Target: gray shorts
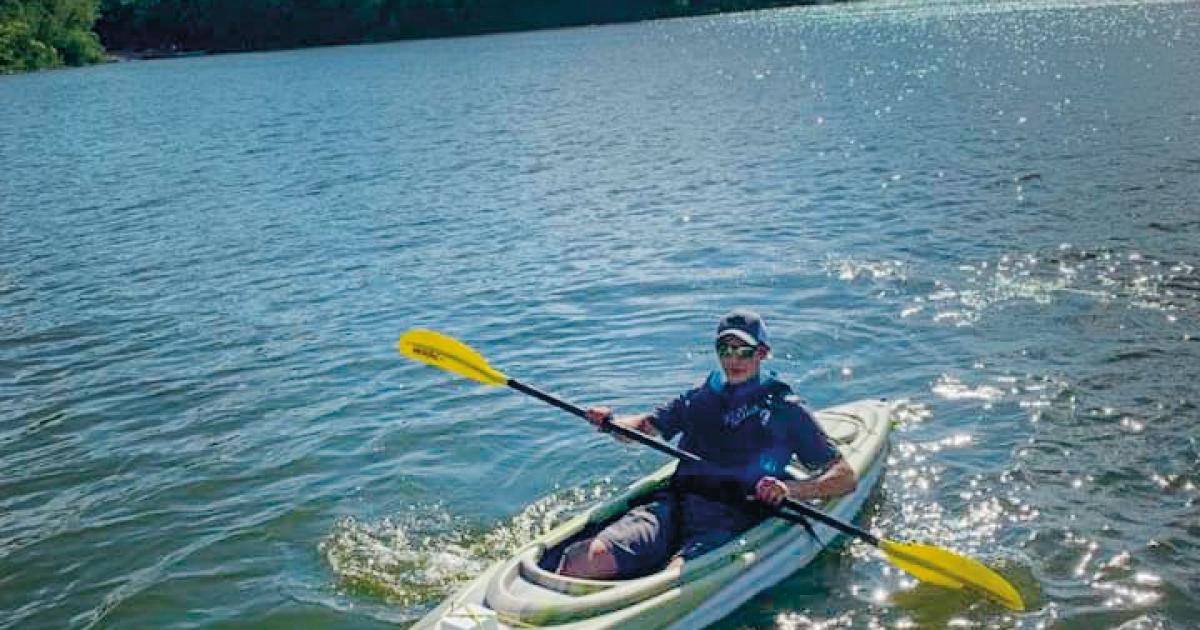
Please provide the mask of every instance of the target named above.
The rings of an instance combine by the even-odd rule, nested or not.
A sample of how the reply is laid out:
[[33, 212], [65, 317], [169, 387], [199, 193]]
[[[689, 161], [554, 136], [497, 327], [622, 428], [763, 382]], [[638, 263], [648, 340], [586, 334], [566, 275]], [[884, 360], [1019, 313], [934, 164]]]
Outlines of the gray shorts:
[[725, 530], [708, 530], [691, 535], [687, 540], [679, 541], [680, 523], [680, 512], [679, 501], [672, 492], [660, 492], [648, 503], [637, 506], [599, 532], [596, 536], [608, 543], [616, 561], [618, 574], [616, 579], [629, 579], [643, 576], [662, 569], [674, 554], [687, 559], [691, 559], [719, 546], [736, 536], [737, 532]]

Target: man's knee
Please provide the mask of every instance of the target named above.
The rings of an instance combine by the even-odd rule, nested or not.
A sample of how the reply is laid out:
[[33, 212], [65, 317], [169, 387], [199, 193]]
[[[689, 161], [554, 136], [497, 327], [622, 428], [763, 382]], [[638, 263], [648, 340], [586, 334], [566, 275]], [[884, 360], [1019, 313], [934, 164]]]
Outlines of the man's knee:
[[606, 579], [615, 577], [617, 573], [616, 559], [612, 551], [610, 543], [603, 539], [597, 537], [576, 542], [569, 546], [564, 553], [559, 569], [559, 573], [572, 577], [595, 579]]

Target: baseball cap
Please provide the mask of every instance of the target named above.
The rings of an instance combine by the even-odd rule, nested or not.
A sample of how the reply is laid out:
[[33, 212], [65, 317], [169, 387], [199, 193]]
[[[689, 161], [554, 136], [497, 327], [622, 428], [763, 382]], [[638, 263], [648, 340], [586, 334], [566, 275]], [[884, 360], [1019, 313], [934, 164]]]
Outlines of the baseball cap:
[[728, 335], [732, 335], [752, 346], [762, 345], [769, 347], [766, 327], [764, 321], [756, 312], [745, 309], [735, 309], [725, 314], [720, 320], [718, 324], [716, 336], [717, 340]]

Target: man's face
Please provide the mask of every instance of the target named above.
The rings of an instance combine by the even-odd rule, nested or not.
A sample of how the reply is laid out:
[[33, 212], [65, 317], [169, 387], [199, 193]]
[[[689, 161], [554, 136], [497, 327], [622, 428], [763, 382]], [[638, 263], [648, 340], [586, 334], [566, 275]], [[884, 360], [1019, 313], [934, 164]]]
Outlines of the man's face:
[[741, 384], [758, 374], [760, 365], [766, 354], [766, 348], [762, 346], [751, 346], [734, 336], [726, 336], [717, 341], [717, 351], [721, 366], [728, 383], [733, 384]]

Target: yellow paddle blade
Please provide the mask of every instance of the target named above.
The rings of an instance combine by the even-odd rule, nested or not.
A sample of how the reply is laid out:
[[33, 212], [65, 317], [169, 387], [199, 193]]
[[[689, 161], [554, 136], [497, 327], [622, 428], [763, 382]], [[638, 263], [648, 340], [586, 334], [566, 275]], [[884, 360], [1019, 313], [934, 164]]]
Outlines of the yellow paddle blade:
[[397, 345], [398, 350], [407, 357], [488, 385], [506, 385], [508, 380], [507, 376], [491, 367], [480, 354], [465, 344], [451, 337], [432, 330], [422, 329], [414, 329], [406, 332], [399, 339]]
[[881, 540], [879, 545], [891, 563], [923, 582], [958, 589], [965, 587], [976, 589], [993, 598], [1011, 610], [1021, 611], [1025, 609], [1022, 598], [1015, 588], [1001, 576], [984, 565], [972, 559], [932, 545]]

